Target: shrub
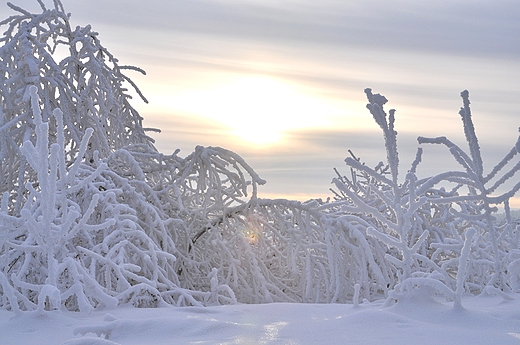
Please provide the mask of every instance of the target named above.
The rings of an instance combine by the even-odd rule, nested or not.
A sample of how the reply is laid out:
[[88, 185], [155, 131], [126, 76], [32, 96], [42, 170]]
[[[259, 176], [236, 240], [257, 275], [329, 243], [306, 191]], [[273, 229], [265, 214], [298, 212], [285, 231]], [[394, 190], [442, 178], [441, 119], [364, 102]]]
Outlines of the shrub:
[[[334, 200], [295, 201], [259, 198], [258, 187], [266, 182], [236, 153], [217, 147], [198, 147], [187, 157], [160, 154], [154, 147], [138, 113], [130, 104], [126, 84], [138, 89], [122, 71], [141, 69], [122, 65], [105, 49], [89, 26], [73, 30], [60, 2], [55, 0], [53, 9], [47, 9], [41, 1], [42, 14], [33, 14], [9, 4], [18, 13], [0, 23], [7, 26], [0, 49], [0, 247], [0, 307], [12, 310], [62, 310], [83, 311], [126, 304], [143, 307], [282, 302], [358, 303], [360, 298], [375, 299], [387, 296], [389, 303], [420, 287], [444, 294], [459, 306], [462, 292], [518, 292], [520, 277], [519, 225], [510, 218], [509, 200], [520, 188], [520, 182], [503, 195], [493, 196], [494, 191], [518, 174], [520, 141], [491, 172], [485, 176], [480, 150], [472, 122], [467, 91], [462, 93], [463, 105], [460, 113], [469, 147], [469, 154], [446, 138], [419, 138], [419, 144], [444, 144], [462, 169], [424, 178], [415, 176], [422, 157], [421, 147], [404, 180], [399, 182], [399, 162], [394, 111], [384, 112], [386, 98], [367, 89], [368, 107], [385, 138], [386, 161], [371, 169], [352, 154], [346, 161], [351, 173], [349, 178], [338, 173]], [[504, 204], [507, 220], [499, 225], [492, 216], [499, 204]]]

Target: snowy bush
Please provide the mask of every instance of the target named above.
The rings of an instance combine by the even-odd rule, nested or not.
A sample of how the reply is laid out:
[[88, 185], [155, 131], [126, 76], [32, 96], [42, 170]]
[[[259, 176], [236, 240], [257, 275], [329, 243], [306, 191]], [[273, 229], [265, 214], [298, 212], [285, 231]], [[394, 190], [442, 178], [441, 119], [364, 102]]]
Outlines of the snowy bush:
[[[468, 154], [446, 138], [419, 138], [419, 144], [444, 144], [463, 169], [425, 178], [415, 176], [422, 157], [421, 147], [404, 180], [399, 182], [399, 162], [393, 110], [386, 114], [383, 108], [387, 99], [367, 89], [368, 107], [384, 134], [387, 162], [370, 169], [353, 155], [345, 160], [351, 171], [350, 179], [338, 173], [334, 201], [311, 200], [305, 203], [281, 199], [260, 199], [258, 189], [265, 181], [236, 153], [217, 147], [198, 147], [184, 159], [175, 152], [168, 156], [157, 151], [142, 125], [142, 118], [130, 104], [126, 84], [142, 94], [122, 70], [142, 70], [123, 65], [103, 47], [90, 26], [71, 29], [69, 18], [58, 0], [50, 10], [41, 1], [42, 14], [32, 14], [10, 4], [17, 13], [0, 23], [7, 27], [0, 49], [0, 195], [0, 307], [11, 310], [61, 310], [84, 311], [126, 304], [143, 307], [282, 302], [342, 303], [387, 297], [392, 301], [420, 286], [442, 293], [459, 304], [461, 294], [520, 290], [519, 225], [514, 223], [509, 212], [509, 200], [520, 189], [520, 182], [503, 195], [494, 196], [495, 191], [518, 173], [520, 143], [486, 176], [471, 118], [467, 92], [463, 92], [462, 121], [470, 148]], [[506, 222], [494, 222], [495, 205], [505, 205]]]
[[[220, 303], [287, 301], [346, 302], [354, 293], [350, 280], [370, 282], [364, 275], [371, 263], [367, 245], [358, 253], [352, 246], [359, 225], [324, 218], [317, 203], [302, 204], [298, 202], [258, 199], [257, 187], [265, 182], [236, 154], [221, 148], [198, 148], [186, 158], [158, 153], [146, 135], [139, 115], [129, 104], [123, 82], [133, 83], [122, 72], [117, 61], [101, 44], [89, 27], [72, 29], [60, 2], [55, 2], [54, 9], [48, 10], [42, 5], [43, 14], [32, 14], [10, 4], [19, 14], [1, 22], [9, 28], [2, 40], [1, 138], [2, 194], [0, 253], [0, 305], [11, 310], [57, 309], [82, 310], [128, 303], [138, 306], [157, 306], [166, 303], [177, 305], [204, 305]], [[60, 46], [70, 55], [56, 62]], [[357, 260], [357, 266], [350, 263], [350, 258]], [[378, 279], [385, 279], [378, 270]]]
[[[445, 137], [433, 138], [418, 137], [419, 144], [441, 144], [446, 146], [453, 157], [463, 168], [459, 171], [447, 171], [431, 177], [421, 178], [416, 177], [417, 166], [421, 161], [423, 149], [419, 148], [415, 159], [402, 182], [398, 180], [398, 166], [397, 137], [394, 129], [395, 109], [386, 113], [383, 107], [387, 101], [385, 97], [365, 89], [369, 103], [367, 107], [383, 131], [387, 156], [387, 164], [381, 163], [374, 168], [368, 167], [353, 155], [345, 160], [351, 171], [351, 178], [338, 174], [334, 181], [336, 188], [336, 201], [345, 212], [357, 214], [372, 224], [366, 228], [366, 236], [376, 238], [384, 247], [384, 256], [396, 273], [392, 285], [396, 292], [411, 291], [414, 286], [427, 286], [459, 303], [462, 292], [480, 293], [487, 288], [497, 288], [502, 291], [518, 291], [516, 267], [518, 251], [517, 229], [511, 220], [508, 200], [520, 189], [520, 183], [516, 183], [511, 190], [495, 197], [493, 193], [520, 170], [520, 161], [515, 165], [511, 163], [519, 151], [520, 139], [508, 154], [485, 177], [479, 145], [471, 117], [468, 91], [462, 91], [463, 105], [459, 113], [462, 119], [464, 131], [469, 147], [469, 155]], [[501, 203], [505, 208], [507, 222], [498, 226], [493, 215]]]
[[[123, 298], [133, 298], [132, 293], [137, 295], [140, 289], [152, 295], [157, 292], [151, 288], [158, 285], [172, 283], [161, 275], [159, 264], [168, 267], [175, 259], [173, 255], [160, 249], [139, 226], [134, 209], [123, 202], [125, 193], [133, 193], [118, 176], [110, 173], [106, 163], [100, 163], [97, 169], [82, 163], [92, 131], [88, 129], [79, 146], [78, 157], [72, 162], [65, 162], [65, 145], [62, 112], [56, 109], [53, 113], [57, 123], [57, 142], [49, 146], [49, 122], [43, 122], [38, 102], [37, 88], [31, 85], [30, 90], [36, 135], [36, 146], [26, 139], [20, 149], [37, 179], [26, 184], [29, 193], [18, 218], [9, 214], [9, 209], [5, 201], [0, 216], [3, 237], [1, 247], [3, 269], [0, 275], [2, 282], [2, 305], [14, 310], [49, 309], [59, 309], [63, 306], [72, 310], [88, 310], [99, 305], [114, 306]], [[120, 293], [115, 295], [111, 291]]]
[[103, 47], [90, 26], [72, 28], [60, 2], [55, 0], [53, 9], [48, 9], [40, 2], [43, 13], [32, 14], [9, 3], [8, 7], [18, 12], [0, 23], [6, 30], [0, 41], [0, 74], [1, 78], [0, 99], [2, 106], [0, 116], [0, 194], [6, 191], [13, 192], [10, 196], [14, 201], [11, 206], [18, 213], [24, 200], [26, 181], [35, 176], [29, 176], [28, 163], [20, 152], [20, 144], [27, 140], [35, 141], [35, 125], [30, 121], [31, 115], [29, 85], [37, 86], [43, 121], [49, 123], [51, 134], [56, 133], [56, 122], [51, 113], [58, 107], [66, 114], [64, 118], [66, 161], [71, 162], [78, 153], [78, 146], [86, 130], [90, 128], [94, 129], [86, 154], [90, 160], [95, 150], [104, 158], [115, 149], [131, 144], [146, 144], [150, 146], [153, 140], [145, 134], [141, 117], [129, 103], [129, 97], [124, 86], [125, 82], [135, 86], [122, 72], [127, 69], [142, 71], [136, 67], [119, 65], [117, 60]]

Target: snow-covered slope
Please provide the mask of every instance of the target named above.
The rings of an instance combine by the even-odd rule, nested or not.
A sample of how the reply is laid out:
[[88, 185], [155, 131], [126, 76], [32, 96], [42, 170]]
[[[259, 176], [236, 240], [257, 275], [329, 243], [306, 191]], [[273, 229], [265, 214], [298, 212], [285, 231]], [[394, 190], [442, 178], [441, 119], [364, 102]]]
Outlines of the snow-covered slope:
[[294, 345], [319, 344], [520, 344], [520, 295], [514, 295], [510, 301], [497, 296], [482, 295], [478, 297], [468, 296], [463, 298], [464, 309], [453, 309], [452, 304], [420, 298], [416, 300], [403, 300], [390, 307], [384, 307], [382, 302], [360, 304], [357, 308], [350, 304], [291, 304], [283, 303], [205, 307], [165, 308], [141, 309], [120, 307], [103, 311], [95, 311], [89, 314], [68, 312], [47, 312], [42, 315], [34, 312], [13, 313], [0, 309], [0, 343], [4, 345], [27, 344], [101, 345], [106, 344], [134, 345], [141, 344], [286, 344]]

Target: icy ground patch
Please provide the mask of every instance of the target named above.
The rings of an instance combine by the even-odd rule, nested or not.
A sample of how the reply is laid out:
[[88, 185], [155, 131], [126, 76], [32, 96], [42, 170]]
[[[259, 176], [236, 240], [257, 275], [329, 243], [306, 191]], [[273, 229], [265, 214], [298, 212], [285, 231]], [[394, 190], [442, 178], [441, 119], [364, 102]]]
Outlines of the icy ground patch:
[[424, 299], [402, 301], [392, 307], [383, 307], [382, 302], [360, 304], [357, 308], [352, 305], [336, 304], [290, 304], [282, 303], [255, 305], [239, 305], [231, 306], [140, 309], [120, 307], [106, 311], [96, 311], [91, 313], [53, 312], [40, 315], [35, 312], [13, 313], [0, 309], [0, 341], [3, 345], [24, 344], [102, 345], [107, 344], [133, 345], [142, 344], [280, 344], [294, 345], [317, 344], [520, 344], [520, 295], [514, 295], [510, 301], [496, 296], [463, 297], [463, 310], [452, 309], [454, 304]]

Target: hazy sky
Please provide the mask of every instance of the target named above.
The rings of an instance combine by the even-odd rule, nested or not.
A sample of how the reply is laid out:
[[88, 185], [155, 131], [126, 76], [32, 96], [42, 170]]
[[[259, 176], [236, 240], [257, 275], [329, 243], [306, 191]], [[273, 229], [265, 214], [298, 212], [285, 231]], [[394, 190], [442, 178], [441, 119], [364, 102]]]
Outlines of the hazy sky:
[[[418, 147], [416, 136], [446, 136], [466, 148], [458, 110], [461, 106], [460, 91], [468, 88], [472, 102], [473, 117], [484, 156], [485, 170], [489, 171], [515, 144], [520, 124], [520, 1], [372, 1], [294, 0], [290, 1], [260, 0], [181, 1], [159, 0], [63, 0], [65, 10], [72, 12], [72, 25], [91, 24], [105, 46], [124, 64], [136, 65], [147, 71], [147, 76], [131, 75], [150, 102], [145, 104], [136, 99], [133, 104], [145, 119], [145, 126], [161, 128], [162, 133], [155, 135], [158, 150], [169, 153], [180, 147], [182, 156], [187, 156], [196, 145], [221, 146], [239, 153], [268, 183], [260, 189], [260, 196], [269, 197], [279, 196], [298, 199], [329, 196], [334, 167], [347, 174], [344, 161], [349, 148], [371, 167], [386, 157], [380, 131], [365, 107], [364, 88], [369, 87], [389, 98], [388, 109], [395, 108], [401, 171], [407, 171]], [[456, 166], [445, 148], [425, 146], [424, 163], [419, 170], [421, 177]], [[11, 1], [29, 10], [38, 10], [37, 0]], [[10, 11], [6, 5], [0, 8], [1, 18], [7, 17]]]

